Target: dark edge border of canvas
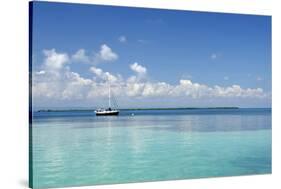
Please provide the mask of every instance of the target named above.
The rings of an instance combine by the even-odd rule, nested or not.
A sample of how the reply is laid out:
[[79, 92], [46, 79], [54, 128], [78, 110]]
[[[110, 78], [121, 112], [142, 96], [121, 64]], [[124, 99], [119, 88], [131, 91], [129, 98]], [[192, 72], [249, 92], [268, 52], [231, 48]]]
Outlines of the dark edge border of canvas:
[[32, 139], [32, 45], [33, 39], [32, 41], [33, 29], [33, 2], [29, 2], [29, 25], [29, 177], [28, 184], [30, 188], [33, 188], [33, 164]]

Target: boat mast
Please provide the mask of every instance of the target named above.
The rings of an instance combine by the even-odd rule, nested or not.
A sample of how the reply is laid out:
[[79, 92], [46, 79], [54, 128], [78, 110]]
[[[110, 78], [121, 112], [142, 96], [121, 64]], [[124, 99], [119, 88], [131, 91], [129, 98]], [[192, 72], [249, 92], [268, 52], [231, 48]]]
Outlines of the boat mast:
[[111, 94], [110, 83], [109, 86], [109, 109], [111, 106]]

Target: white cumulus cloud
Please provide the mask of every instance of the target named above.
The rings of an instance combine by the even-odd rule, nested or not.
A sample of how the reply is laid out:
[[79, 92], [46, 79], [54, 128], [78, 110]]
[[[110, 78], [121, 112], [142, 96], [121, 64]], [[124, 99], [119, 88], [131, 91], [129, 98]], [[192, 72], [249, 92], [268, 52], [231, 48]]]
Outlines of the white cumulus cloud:
[[90, 58], [87, 54], [86, 56], [86, 52], [85, 49], [79, 49], [76, 53], [72, 55], [72, 60], [85, 63], [89, 63], [90, 62]]
[[48, 68], [58, 70], [56, 69], [61, 69], [69, 60], [69, 56], [65, 53], [57, 53], [55, 49], [50, 49], [52, 50], [43, 50], [43, 52], [46, 58], [44, 62], [45, 66]]
[[146, 74], [147, 70], [144, 66], [141, 65], [136, 62], [130, 65], [131, 70], [132, 70], [137, 73], [140, 74]]
[[113, 83], [117, 81], [120, 81], [121, 80], [121, 76], [120, 75], [116, 76], [108, 72], [104, 72], [102, 69], [94, 67], [91, 67], [90, 70], [93, 73], [97, 76], [97, 78], [102, 80], [103, 81], [107, 81]]
[[94, 64], [95, 65], [104, 62], [112, 62], [118, 59], [118, 54], [113, 51], [107, 44], [103, 44], [100, 46], [100, 50], [96, 53], [94, 53], [89, 55], [87, 54], [85, 49], [80, 49], [71, 56], [71, 60], [74, 62], [78, 62]]
[[102, 45], [101, 45], [99, 53], [97, 54], [97, 58], [102, 61], [108, 61], [108, 62], [117, 60], [118, 59], [118, 55], [114, 52], [112, 50], [108, 45], [104, 44]]

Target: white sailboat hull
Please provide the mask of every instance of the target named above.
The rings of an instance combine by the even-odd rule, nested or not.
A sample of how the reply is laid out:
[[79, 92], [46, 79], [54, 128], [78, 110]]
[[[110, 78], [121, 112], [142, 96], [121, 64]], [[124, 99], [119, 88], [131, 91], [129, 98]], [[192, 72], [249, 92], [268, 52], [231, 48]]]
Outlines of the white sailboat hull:
[[105, 116], [118, 115], [119, 113], [119, 111], [117, 110], [96, 110], [95, 112], [97, 116]]

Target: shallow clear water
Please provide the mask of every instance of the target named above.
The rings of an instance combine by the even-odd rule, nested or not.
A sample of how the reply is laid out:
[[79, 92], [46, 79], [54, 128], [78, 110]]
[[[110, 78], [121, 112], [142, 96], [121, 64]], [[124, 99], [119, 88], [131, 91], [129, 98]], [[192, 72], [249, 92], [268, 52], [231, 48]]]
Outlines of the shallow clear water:
[[36, 188], [105, 184], [150, 181], [184, 179], [208, 177], [229, 176], [271, 173], [271, 109], [234, 109], [230, 110], [206, 109], [198, 110], [122, 111], [120, 116], [114, 117], [96, 117], [93, 112], [88, 111], [48, 112], [34, 112], [32, 129], [33, 139], [33, 181]]

